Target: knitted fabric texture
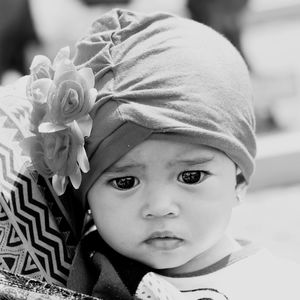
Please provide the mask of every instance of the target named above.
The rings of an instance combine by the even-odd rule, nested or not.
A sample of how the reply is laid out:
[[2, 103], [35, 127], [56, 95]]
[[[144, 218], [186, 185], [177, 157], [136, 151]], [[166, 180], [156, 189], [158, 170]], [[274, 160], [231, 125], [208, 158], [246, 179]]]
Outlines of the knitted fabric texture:
[[252, 100], [252, 90], [248, 70], [238, 51], [222, 36], [210, 28], [194, 21], [164, 13], [142, 14], [119, 9], [115, 9], [104, 15], [94, 22], [89, 33], [78, 42], [74, 59], [74, 63], [79, 67], [91, 67], [96, 77], [97, 101], [91, 113], [93, 120], [93, 130], [86, 143], [86, 150], [92, 170], [83, 175], [83, 181], [78, 194], [85, 204], [88, 191], [101, 173], [134, 147], [150, 137], [175, 139], [209, 146], [221, 150], [238, 165], [248, 183], [254, 170], [254, 159], [256, 151], [255, 132], [255, 123]]

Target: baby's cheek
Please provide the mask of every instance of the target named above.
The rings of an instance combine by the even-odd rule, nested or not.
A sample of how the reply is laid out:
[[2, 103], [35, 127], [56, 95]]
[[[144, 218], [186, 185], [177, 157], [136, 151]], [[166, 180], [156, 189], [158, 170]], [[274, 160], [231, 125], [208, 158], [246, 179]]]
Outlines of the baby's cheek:
[[132, 257], [132, 256], [135, 251], [136, 243], [131, 239], [132, 235], [133, 234], [127, 234], [119, 230], [113, 229], [107, 229], [107, 227], [105, 231], [100, 231], [100, 234], [106, 243], [112, 248], [119, 253], [125, 256]]
[[98, 219], [98, 222], [95, 220], [96, 225], [99, 233], [106, 242], [111, 243], [124, 244], [126, 240], [127, 234], [126, 230], [126, 226], [125, 224], [121, 224], [119, 223], [117, 218], [115, 219], [108, 218], [103, 216], [103, 218]]

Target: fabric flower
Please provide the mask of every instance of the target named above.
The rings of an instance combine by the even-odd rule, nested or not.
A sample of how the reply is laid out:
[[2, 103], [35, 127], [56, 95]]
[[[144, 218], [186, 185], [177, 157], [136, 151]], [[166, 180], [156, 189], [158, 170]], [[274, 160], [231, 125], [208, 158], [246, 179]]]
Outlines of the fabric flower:
[[44, 78], [45, 79], [38, 79], [35, 81], [33, 81], [31, 76], [30, 84], [28, 85], [27, 92], [28, 97], [31, 99], [32, 105], [32, 111], [30, 120], [31, 124], [31, 129], [34, 133], [38, 133], [38, 128], [41, 123], [46, 115], [47, 111], [47, 100], [49, 89], [52, 83], [52, 81], [53, 80]]
[[71, 122], [84, 116], [90, 111], [94, 104], [97, 92], [93, 87], [95, 83], [92, 70], [88, 68], [84, 68], [78, 71], [75, 68], [75, 66], [67, 61], [66, 63], [60, 64], [55, 74], [53, 84], [50, 89], [48, 98], [49, 112], [49, 116], [52, 122], [60, 124]]
[[43, 140], [40, 134], [35, 136], [29, 137], [24, 140], [21, 145], [23, 149], [25, 154], [29, 154], [31, 157], [34, 169], [36, 170], [42, 175], [48, 178], [53, 176], [54, 174], [45, 161], [44, 157], [44, 153]]
[[25, 152], [31, 156], [33, 165], [40, 174], [46, 177], [52, 177], [52, 183], [54, 188], [58, 195], [63, 194], [66, 188], [68, 182], [67, 177], [69, 177], [73, 186], [79, 188], [81, 181], [81, 172], [89, 172], [89, 162], [84, 147], [84, 138], [90, 135], [92, 127], [92, 120], [89, 114], [96, 100], [97, 91], [94, 87], [95, 81], [93, 73], [90, 68], [83, 68], [78, 70], [70, 59], [70, 52], [69, 48], [63, 48], [58, 53], [52, 63], [46, 56], [37, 56], [34, 58], [30, 68], [31, 73], [27, 88], [27, 96], [31, 101], [32, 105], [31, 122], [31, 130], [34, 135], [26, 139], [23, 145]]
[[75, 137], [70, 130], [70, 128], [66, 128], [66, 129], [52, 133], [46, 133], [42, 134], [43, 145], [44, 151], [44, 158], [46, 163], [54, 173], [62, 176], [69, 175], [73, 173], [77, 167], [77, 149], [80, 145], [79, 141]]
[[39, 79], [46, 78], [52, 78], [53, 76], [54, 71], [52, 67], [50, 59], [47, 57], [42, 55], [38, 55], [36, 56], [35, 56], [32, 62], [30, 67], [30, 71], [34, 81]]

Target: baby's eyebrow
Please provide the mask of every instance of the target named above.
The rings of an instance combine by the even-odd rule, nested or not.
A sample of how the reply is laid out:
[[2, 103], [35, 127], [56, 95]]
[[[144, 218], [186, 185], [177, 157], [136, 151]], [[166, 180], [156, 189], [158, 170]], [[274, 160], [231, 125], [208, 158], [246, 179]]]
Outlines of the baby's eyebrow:
[[114, 165], [107, 169], [103, 174], [110, 173], [121, 173], [134, 169], [139, 169], [143, 170], [147, 167], [143, 164], [135, 163], [128, 163], [130, 164], [122, 165]]
[[215, 156], [212, 154], [206, 154], [202, 156], [200, 156], [189, 158], [181, 158], [175, 159], [171, 161], [168, 163], [168, 167], [172, 167], [179, 164], [190, 166], [201, 164], [204, 164], [214, 160]]
[[[177, 165], [181, 165], [190, 166], [204, 164], [214, 160], [215, 156], [212, 154], [206, 154], [204, 155], [186, 158], [180, 158], [169, 161], [166, 165], [167, 168], [171, 168]], [[131, 171], [134, 169], [144, 170], [148, 167], [146, 165], [141, 163], [135, 162], [128, 162], [130, 163], [119, 165], [117, 164], [112, 166], [105, 171], [104, 170], [103, 174], [114, 173], [122, 173], [126, 172]]]

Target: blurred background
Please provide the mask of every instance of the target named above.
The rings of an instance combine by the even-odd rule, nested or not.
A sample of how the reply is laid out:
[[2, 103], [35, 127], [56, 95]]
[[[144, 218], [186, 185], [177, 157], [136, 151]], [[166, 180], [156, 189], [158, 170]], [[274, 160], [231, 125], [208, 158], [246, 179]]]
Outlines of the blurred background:
[[245, 237], [264, 245], [276, 254], [300, 262], [299, 251], [300, 253], [300, 58], [300, 0], [122, 0], [0, 0], [0, 82], [3, 87], [28, 73], [28, 68], [34, 55], [43, 53], [52, 59], [60, 47], [69, 46], [73, 52], [75, 42], [86, 32], [92, 21], [96, 19], [103, 13], [115, 7], [121, 7], [146, 12], [161, 10], [171, 12], [209, 25], [225, 35], [238, 49], [246, 60], [250, 71], [254, 89], [254, 102], [257, 121], [258, 146], [257, 167], [247, 198], [240, 206], [235, 209], [230, 229], [237, 237]]

